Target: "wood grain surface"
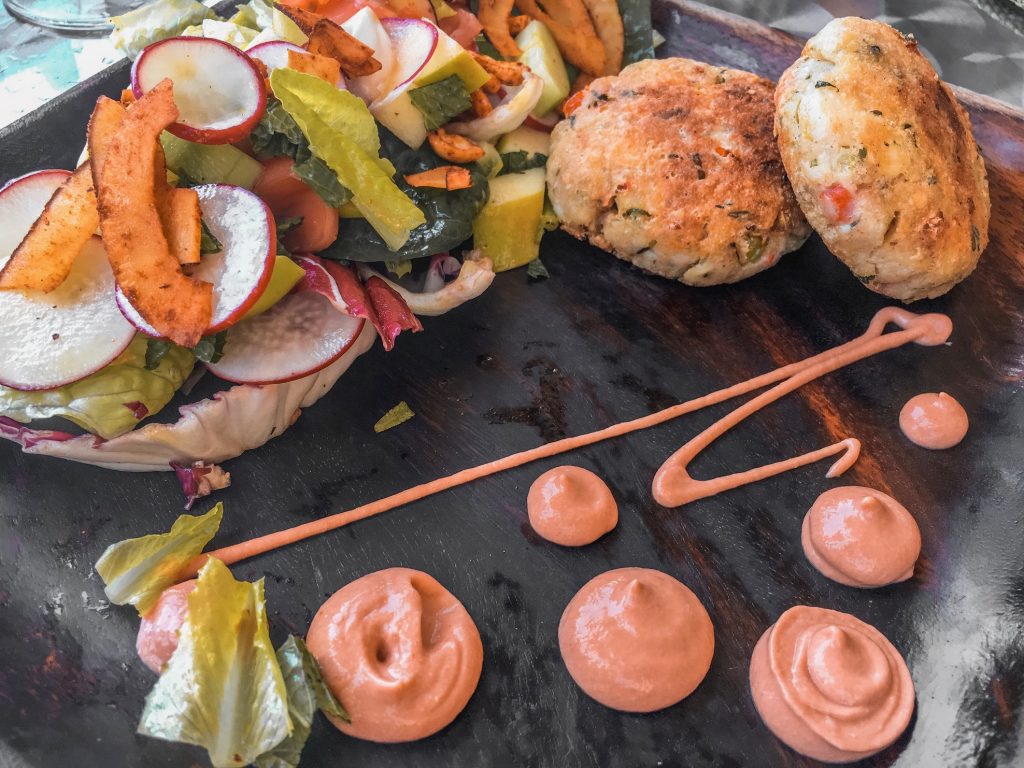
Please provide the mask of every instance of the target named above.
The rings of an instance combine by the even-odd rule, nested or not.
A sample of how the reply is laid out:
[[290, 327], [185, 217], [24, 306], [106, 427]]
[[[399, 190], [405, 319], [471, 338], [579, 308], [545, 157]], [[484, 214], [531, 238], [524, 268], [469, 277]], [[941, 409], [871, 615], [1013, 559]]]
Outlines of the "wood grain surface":
[[[993, 196], [992, 241], [975, 274], [945, 297], [913, 307], [950, 313], [956, 326], [949, 347], [899, 349], [819, 380], [769, 408], [713, 445], [693, 467], [698, 478], [743, 469], [854, 435], [864, 442], [862, 458], [841, 482], [872, 486], [897, 497], [922, 524], [923, 556], [914, 580], [881, 590], [859, 591], [827, 581], [805, 561], [798, 538], [803, 514], [819, 492], [834, 485], [817, 465], [677, 510], [660, 508], [650, 497], [652, 473], [677, 446], [725, 412], [725, 405], [637, 435], [588, 448], [570, 458], [606, 478], [621, 505], [618, 529], [588, 548], [568, 550], [539, 541], [526, 523], [525, 494], [535, 476], [559, 462], [541, 462], [237, 566], [238, 578], [266, 578], [273, 640], [304, 631], [320, 603], [343, 584], [372, 570], [399, 565], [427, 570], [462, 600], [479, 626], [485, 646], [484, 672], [477, 694], [453, 725], [423, 742], [385, 747], [347, 738], [319, 719], [302, 762], [308, 768], [335, 766], [602, 766], [813, 766], [783, 746], [762, 726], [748, 694], [746, 669], [758, 635], [785, 609], [800, 602], [847, 611], [879, 627], [907, 657], [917, 690], [917, 714], [908, 732], [870, 766], [1018, 766], [1024, 763], [1024, 474], [1022, 468], [1024, 345], [1024, 115], [962, 92], [988, 163]], [[235, 483], [215, 497], [227, 505], [218, 545], [312, 519], [500, 455], [659, 409], [824, 349], [859, 334], [884, 300], [863, 288], [815, 239], [769, 271], [735, 286], [698, 290], [648, 276], [563, 234], [547, 237], [542, 255], [552, 278], [531, 283], [522, 271], [500, 275], [486, 296], [401, 338], [391, 354], [374, 348], [284, 436], [228, 465]], [[8, 443], [0, 452], [0, 767], [204, 766], [201, 751], [140, 738], [133, 732], [153, 677], [133, 655], [137, 619], [131, 610], [107, 608], [92, 565], [109, 542], [166, 528], [182, 509], [171, 474], [127, 475], [22, 454]], [[706, 682], [683, 703], [652, 715], [625, 715], [597, 705], [575, 688], [559, 658], [555, 631], [561, 611], [580, 585], [605, 569], [627, 566], [658, 567], [688, 584], [708, 608], [716, 627], [716, 654]], [[683, 55], [776, 76], [799, 54], [799, 41], [695, 4], [655, 1], [656, 26], [669, 38], [659, 55]], [[120, 65], [0, 133], [0, 180], [40, 167], [71, 167], [95, 96], [117, 94], [128, 74]], [[972, 417], [972, 430], [959, 448], [935, 453], [914, 447], [897, 431], [898, 410], [911, 395], [940, 389], [955, 395]], [[379, 436], [373, 421], [403, 398], [418, 415], [410, 422]]]

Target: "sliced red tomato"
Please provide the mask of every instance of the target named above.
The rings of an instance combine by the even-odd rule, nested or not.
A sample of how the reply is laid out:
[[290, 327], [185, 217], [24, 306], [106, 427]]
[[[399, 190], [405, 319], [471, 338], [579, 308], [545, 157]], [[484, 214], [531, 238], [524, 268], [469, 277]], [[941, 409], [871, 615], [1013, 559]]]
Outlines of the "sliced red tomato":
[[855, 212], [855, 194], [841, 183], [836, 183], [823, 190], [822, 195], [828, 217], [835, 223], [847, 223], [852, 219]]
[[278, 221], [291, 217], [302, 217], [302, 223], [281, 238], [283, 244], [291, 251], [319, 252], [331, 244], [338, 238], [339, 224], [338, 213], [300, 179], [292, 173], [293, 161], [288, 158], [275, 158], [265, 163], [264, 171], [253, 190], [269, 207]]
[[482, 26], [476, 16], [464, 8], [455, 8], [455, 15], [438, 21], [438, 27], [465, 48], [470, 48], [474, 43], [476, 37], [482, 30]]

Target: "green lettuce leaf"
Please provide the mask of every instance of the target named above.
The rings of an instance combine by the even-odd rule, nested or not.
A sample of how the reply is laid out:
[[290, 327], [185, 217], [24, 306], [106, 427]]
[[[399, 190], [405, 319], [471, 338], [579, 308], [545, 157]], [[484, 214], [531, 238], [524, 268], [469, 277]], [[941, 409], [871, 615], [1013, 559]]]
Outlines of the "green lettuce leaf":
[[289, 737], [293, 731], [284, 680], [269, 637], [263, 580], [254, 583], [236, 581], [223, 563], [211, 557], [200, 571], [195, 588], [188, 598], [188, 613], [180, 631], [178, 647], [146, 700], [138, 731], [142, 735], [205, 747], [215, 768], [237, 768], [248, 765]]
[[425, 125], [428, 131], [433, 131], [446, 124], [455, 117], [469, 109], [472, 105], [469, 92], [459, 75], [452, 75], [436, 82], [409, 90], [408, 94], [413, 104], [423, 116]]
[[281, 67], [271, 74], [271, 83], [274, 93], [305, 135], [314, 154], [325, 162], [336, 174], [340, 183], [354, 194], [351, 201], [393, 252], [404, 245], [413, 229], [425, 222], [425, 215], [392, 180], [393, 166], [379, 158], [380, 141], [375, 123], [364, 103], [352, 94], [337, 89], [318, 78]]
[[256, 152], [281, 157], [291, 157], [294, 161], [292, 172], [314, 191], [331, 207], [339, 208], [351, 199], [352, 193], [339, 182], [336, 174], [321, 160], [310, 151], [308, 142], [296, 123], [278, 101], [272, 101], [264, 116], [249, 137]]
[[190, 35], [220, 40], [240, 49], [244, 49], [249, 46], [257, 35], [258, 31], [247, 26], [242, 26], [229, 21], [225, 21], [218, 19], [204, 19], [198, 30], [198, 34]]
[[374, 432], [378, 434], [398, 426], [403, 423], [413, 418], [415, 414], [404, 400], [403, 400], [386, 412], [374, 425]]
[[170, 400], [192, 370], [195, 359], [190, 351], [177, 347], [164, 356], [154, 368], [146, 369], [147, 338], [137, 334], [127, 349], [110, 364], [88, 377], [52, 390], [20, 391], [0, 386], [0, 414], [24, 423], [37, 419], [62, 417], [105, 439], [110, 439], [133, 429], [143, 417], [159, 412]]
[[617, 0], [624, 27], [624, 47], [623, 66], [642, 60], [654, 58], [654, 34], [651, 16], [651, 0]]
[[416, 150], [411, 149], [383, 127], [380, 132], [383, 154], [391, 160], [399, 171], [398, 184], [425, 215], [425, 223], [414, 229], [405, 244], [396, 252], [392, 251], [377, 232], [365, 220], [357, 218], [343, 218], [340, 223], [340, 235], [336, 243], [319, 254], [325, 258], [366, 262], [415, 259], [453, 250], [472, 236], [472, 222], [487, 201], [489, 192], [486, 171], [475, 164], [467, 166], [471, 171], [472, 187], [452, 192], [424, 187], [413, 187], [405, 182], [404, 176], [431, 169], [446, 163], [433, 152], [427, 144]]
[[276, 656], [283, 676], [287, 695], [288, 709], [293, 728], [291, 735], [272, 749], [259, 756], [253, 764], [258, 768], [294, 768], [298, 766], [301, 753], [310, 732], [314, 716], [318, 708], [326, 713], [350, 722], [348, 714], [334, 696], [324, 681], [318, 665], [301, 638], [290, 635], [284, 644], [278, 648]]
[[178, 582], [180, 572], [200, 553], [217, 532], [223, 516], [223, 506], [220, 502], [202, 516], [180, 515], [168, 533], [148, 535], [119, 542], [108, 547], [94, 567], [104, 582], [106, 596], [111, 603], [118, 605], [133, 604], [142, 616], [152, 607], [166, 588]]
[[111, 41], [116, 48], [132, 59], [136, 58], [145, 47], [157, 41], [178, 35], [191, 26], [200, 24], [205, 19], [214, 17], [213, 11], [195, 0], [157, 0], [128, 13], [110, 19], [115, 28], [111, 35]]

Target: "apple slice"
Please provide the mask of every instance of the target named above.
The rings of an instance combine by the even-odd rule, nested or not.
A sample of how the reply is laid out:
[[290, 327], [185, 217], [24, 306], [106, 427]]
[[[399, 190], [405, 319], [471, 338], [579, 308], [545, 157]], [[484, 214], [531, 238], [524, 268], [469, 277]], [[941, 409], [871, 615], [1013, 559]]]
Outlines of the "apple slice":
[[0, 384], [21, 390], [51, 389], [79, 380], [104, 367], [122, 353], [135, 335], [135, 329], [120, 313], [114, 300], [115, 282], [102, 241], [93, 236], [79, 253], [68, 276], [59, 287], [49, 293], [12, 291], [0, 291]]
[[[236, 323], [255, 305], [266, 289], [272, 275], [276, 252], [276, 230], [274, 218], [264, 202], [254, 193], [238, 186], [211, 184], [196, 187], [203, 221], [222, 247], [221, 251], [204, 255], [200, 263], [191, 270], [190, 275], [213, 285], [211, 322], [203, 335], [216, 333]], [[153, 337], [161, 336], [141, 315], [118, 288], [115, 301], [127, 320], [143, 334]]]
[[176, 37], [157, 42], [145, 48], [133, 64], [131, 78], [133, 92], [138, 99], [166, 78], [172, 81], [174, 102], [179, 111], [178, 121], [169, 128], [170, 132], [183, 139], [204, 144], [227, 144], [241, 140], [249, 134], [264, 114], [267, 97], [265, 81], [255, 64], [248, 56], [229, 44], [216, 39], [193, 37]]
[[43, 211], [52, 196], [71, 174], [63, 170], [39, 170], [11, 180], [0, 189], [0, 270], [5, 265]]
[[346, 32], [374, 50], [374, 56], [381, 64], [381, 70], [363, 77], [349, 78], [348, 89], [368, 103], [384, 95], [394, 81], [396, 62], [395, 50], [386, 29], [370, 7], [364, 7], [341, 25]]
[[270, 384], [291, 381], [317, 372], [339, 359], [353, 344], [363, 329], [364, 321], [338, 311], [327, 297], [316, 291], [307, 290], [291, 293], [264, 313], [247, 319], [232, 328], [226, 340], [223, 357], [216, 363], [208, 363], [207, 367], [218, 377], [235, 383]]

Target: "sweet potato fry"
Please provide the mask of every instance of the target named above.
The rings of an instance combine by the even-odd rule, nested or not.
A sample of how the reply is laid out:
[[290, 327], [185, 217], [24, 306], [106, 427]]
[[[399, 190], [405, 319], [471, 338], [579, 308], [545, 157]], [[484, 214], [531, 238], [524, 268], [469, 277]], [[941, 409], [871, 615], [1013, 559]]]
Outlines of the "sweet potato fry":
[[473, 162], [483, 157], [485, 153], [484, 149], [467, 137], [447, 133], [444, 128], [440, 128], [436, 131], [428, 134], [428, 142], [435, 153], [443, 159], [453, 163], [466, 163]]
[[594, 29], [604, 48], [604, 75], [616, 75], [621, 70], [624, 51], [624, 29], [621, 15], [616, 0], [582, 0], [592, 20]]
[[310, 53], [331, 58], [339, 62], [342, 72], [349, 77], [358, 77], [368, 75], [381, 70], [382, 64], [373, 57], [374, 50], [352, 36], [331, 20], [322, 17], [315, 25], [310, 33], [306, 48]]
[[308, 52], [304, 53], [290, 49], [287, 52], [287, 64], [288, 68], [317, 77], [333, 86], [339, 81], [341, 67], [340, 62], [334, 58]]
[[442, 166], [427, 171], [405, 176], [406, 182], [415, 187], [424, 187], [440, 189], [451, 191], [472, 187], [472, 178], [468, 169], [457, 166]]
[[472, 111], [476, 117], [483, 117], [493, 111], [493, 107], [488, 97], [483, 91], [478, 89], [470, 94]]
[[605, 63], [604, 45], [598, 36], [586, 7], [581, 0], [545, 0], [543, 5], [536, 0], [515, 0], [515, 6], [524, 13], [546, 25], [557, 43], [560, 50], [565, 58], [584, 72], [596, 76], [604, 75]]
[[520, 62], [508, 61], [498, 61], [488, 56], [475, 52], [470, 53], [476, 61], [485, 71], [502, 84], [514, 86], [522, 85], [528, 68]]
[[509, 58], [518, 58], [522, 52], [510, 34], [509, 23], [511, 12], [514, 6], [514, 0], [480, 0], [478, 12], [478, 18], [488, 39], [503, 56]]
[[522, 14], [523, 15], [510, 16], [508, 20], [508, 27], [510, 35], [514, 36], [518, 36], [532, 20], [529, 16]]
[[102, 236], [116, 280], [129, 301], [156, 330], [182, 346], [195, 347], [209, 324], [212, 306], [212, 285], [184, 276], [168, 244], [156, 204], [156, 182], [164, 178], [165, 168], [157, 162], [159, 156], [155, 149], [160, 133], [178, 118], [170, 80], [166, 79], [132, 105], [115, 136], [103, 147], [96, 132], [90, 130], [89, 141]]

